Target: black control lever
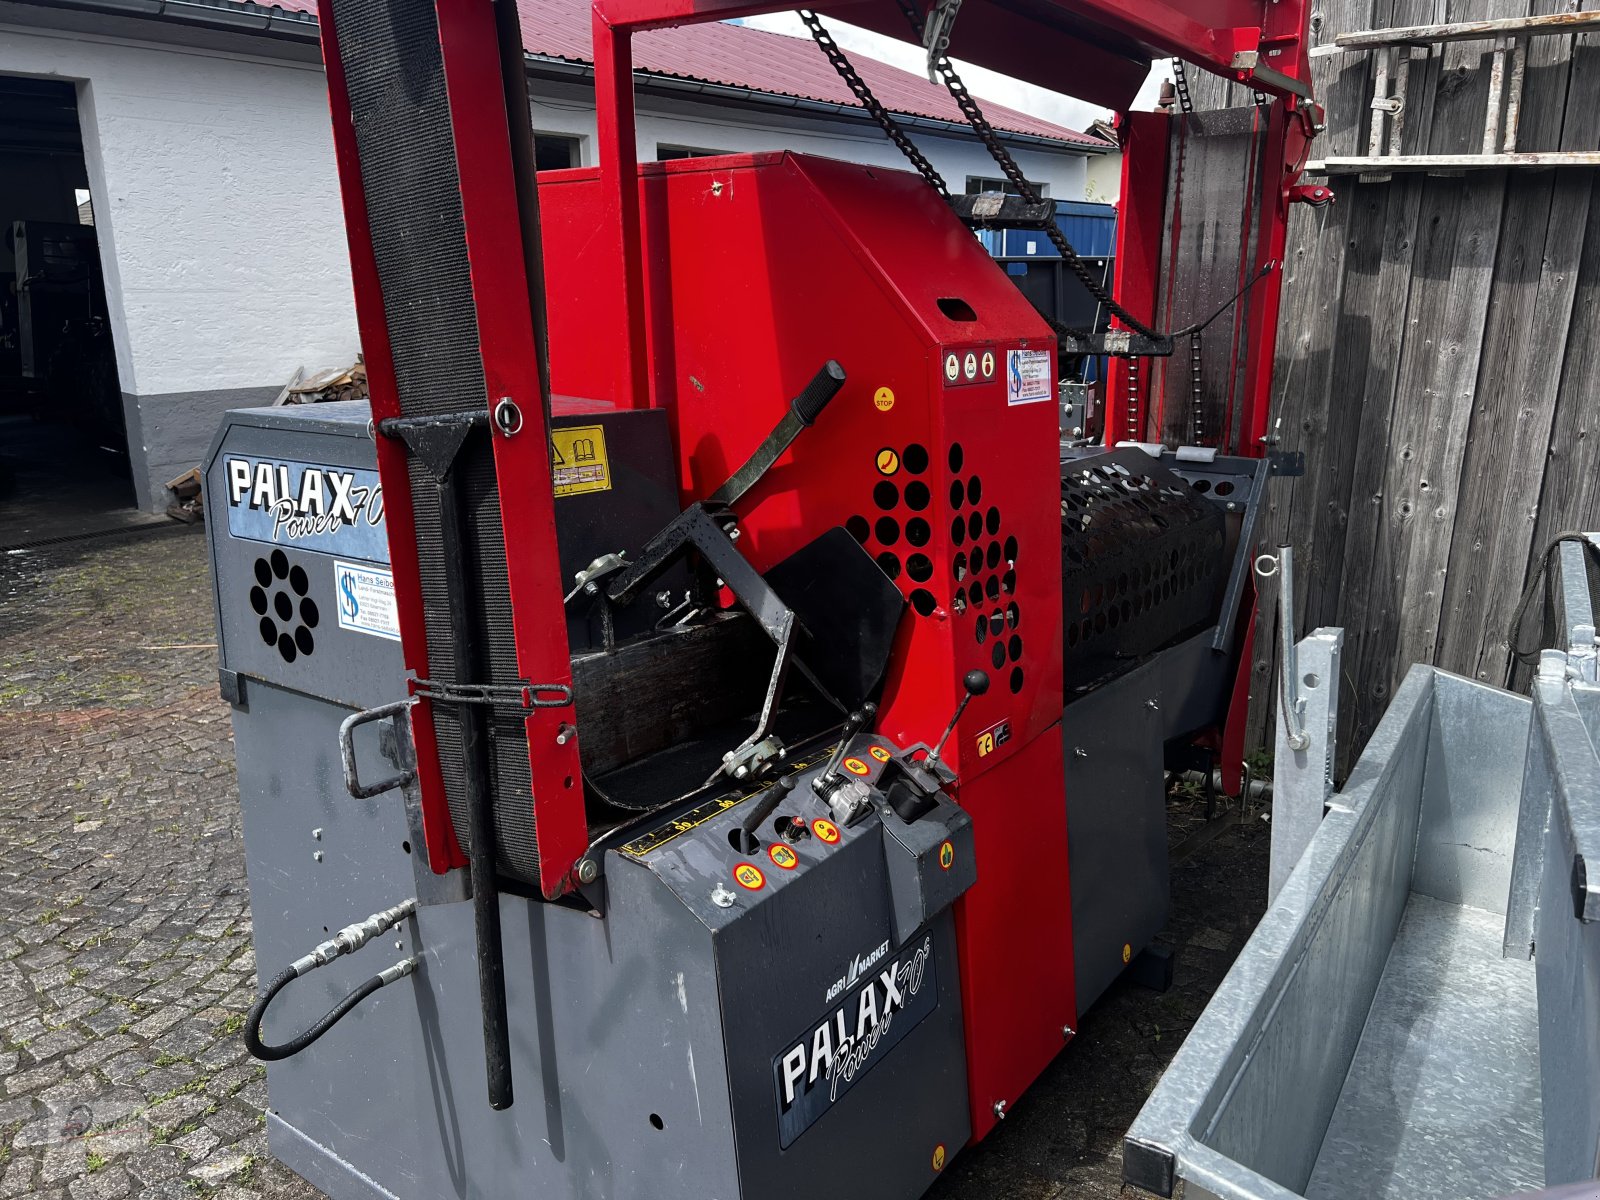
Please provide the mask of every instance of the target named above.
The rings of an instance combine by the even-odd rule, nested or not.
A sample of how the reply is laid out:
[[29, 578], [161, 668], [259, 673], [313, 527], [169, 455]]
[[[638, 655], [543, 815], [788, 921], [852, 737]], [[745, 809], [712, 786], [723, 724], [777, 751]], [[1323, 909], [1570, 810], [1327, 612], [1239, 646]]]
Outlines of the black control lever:
[[938, 757], [972, 698], [985, 693], [991, 683], [987, 672], [976, 669], [967, 673], [963, 680], [964, 694], [938, 742], [921, 762], [913, 761], [909, 751], [887, 764], [879, 783], [892, 810], [907, 823], [915, 822], [934, 809], [942, 783], [938, 771], [944, 769]]
[[818, 796], [826, 800], [839, 781], [841, 764], [853, 739], [870, 721], [876, 713], [876, 705], [869, 702], [848, 716], [842, 727], [839, 741], [825, 769], [813, 782], [813, 789]]
[[842, 388], [846, 380], [845, 372], [838, 362], [830, 359], [791, 402], [789, 411], [749, 458], [706, 502], [713, 507], [731, 505], [748, 492], [787, 449], [804, 429], [810, 427], [828, 404]]
[[990, 685], [990, 678], [987, 672], [981, 669], [973, 669], [963, 677], [964, 694], [939, 740], [929, 753], [927, 761], [937, 764], [944, 747], [971, 700], [986, 693]]
[[739, 827], [740, 852], [748, 856], [753, 855], [761, 848], [755, 832], [793, 790], [797, 783], [793, 775], [780, 778], [751, 809]]

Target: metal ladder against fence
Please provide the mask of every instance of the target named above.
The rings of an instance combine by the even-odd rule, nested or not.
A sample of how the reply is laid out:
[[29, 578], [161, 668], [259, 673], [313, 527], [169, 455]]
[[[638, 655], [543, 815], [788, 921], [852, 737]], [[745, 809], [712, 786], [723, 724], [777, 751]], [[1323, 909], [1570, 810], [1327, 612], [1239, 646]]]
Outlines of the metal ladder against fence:
[[[1363, 31], [1337, 35], [1332, 44], [1312, 49], [1313, 57], [1369, 52], [1374, 54], [1372, 120], [1366, 155], [1330, 157], [1308, 163], [1307, 172], [1330, 175], [1351, 174], [1384, 177], [1393, 172], [1419, 171], [1452, 172], [1483, 168], [1585, 166], [1600, 166], [1600, 151], [1518, 150], [1518, 139], [1529, 42], [1534, 38], [1600, 31], [1600, 10]], [[1494, 44], [1481, 152], [1474, 154], [1403, 154], [1408, 86], [1414, 62], [1425, 62], [1445, 43], [1491, 40]], [[1427, 51], [1420, 59], [1413, 55], [1418, 48]]]

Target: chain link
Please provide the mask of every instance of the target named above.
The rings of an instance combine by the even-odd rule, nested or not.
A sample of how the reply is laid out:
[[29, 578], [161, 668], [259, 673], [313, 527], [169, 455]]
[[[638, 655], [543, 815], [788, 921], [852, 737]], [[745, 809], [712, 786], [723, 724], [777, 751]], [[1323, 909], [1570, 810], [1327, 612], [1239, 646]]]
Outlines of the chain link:
[[1174, 89], [1180, 104], [1182, 114], [1192, 114], [1194, 110], [1192, 98], [1189, 87], [1185, 61], [1180, 58], [1174, 57], [1171, 62], [1174, 79]]
[[836, 71], [860, 102], [867, 113], [901, 151], [927, 183], [947, 201], [951, 198], [948, 187], [941, 175], [879, 101], [826, 29], [815, 12], [808, 10], [799, 10], [798, 15]]
[[[897, 146], [926, 182], [948, 203], [952, 197], [943, 178], [876, 97], [812, 10], [799, 10], [799, 16], [826, 57], [870, 117]], [[1032, 181], [1028, 180], [1003, 144], [941, 48], [935, 46], [929, 54], [934, 75], [941, 79], [968, 123], [1006, 177], [1025, 201], [1037, 205], [1042, 199]], [[1164, 339], [1118, 304], [1071, 245], [1055, 221], [1043, 230], [1069, 269], [1094, 299], [1136, 333], [1154, 340]], [[911, 0], [899, 0], [899, 5], [919, 42], [923, 35], [923, 18]], [[1088, 342], [1093, 332], [1074, 328], [1052, 318], [1048, 320], [1057, 335]]]

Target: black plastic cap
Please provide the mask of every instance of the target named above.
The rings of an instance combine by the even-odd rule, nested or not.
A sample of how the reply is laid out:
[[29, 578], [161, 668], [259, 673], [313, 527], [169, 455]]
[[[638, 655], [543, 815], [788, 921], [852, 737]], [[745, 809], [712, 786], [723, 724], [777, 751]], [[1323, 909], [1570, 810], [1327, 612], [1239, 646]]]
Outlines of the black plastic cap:
[[981, 669], [974, 669], [966, 674], [963, 681], [966, 692], [972, 696], [981, 696], [987, 692], [991, 682], [989, 674]]
[[805, 426], [811, 426], [824, 409], [843, 387], [846, 377], [844, 370], [837, 361], [830, 359], [792, 402], [792, 411]]

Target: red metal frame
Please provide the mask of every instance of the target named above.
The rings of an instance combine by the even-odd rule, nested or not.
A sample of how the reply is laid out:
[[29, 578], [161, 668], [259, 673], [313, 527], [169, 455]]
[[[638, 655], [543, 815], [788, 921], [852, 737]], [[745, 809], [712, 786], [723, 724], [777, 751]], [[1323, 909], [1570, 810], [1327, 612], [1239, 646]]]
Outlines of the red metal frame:
[[[502, 522], [508, 547], [507, 563], [520, 675], [535, 683], [571, 687], [571, 670], [560, 584], [545, 410], [530, 301], [493, 7], [478, 0], [437, 0], [436, 11], [450, 110], [487, 411], [507, 399], [522, 412], [522, 428], [513, 436], [492, 434]], [[400, 414], [380, 281], [371, 244], [361, 172], [338, 46], [333, 0], [321, 0], [320, 19], [356, 285], [357, 308], [376, 420]], [[574, 870], [589, 844], [577, 740], [557, 735], [576, 723], [571, 708], [538, 708], [526, 718], [541, 892], [551, 899], [577, 886]], [[389, 537], [407, 667], [420, 676], [429, 672], [414, 521], [403, 448], [390, 438], [378, 438], [379, 462], [386, 489]], [[451, 825], [426, 701], [413, 710], [431, 864], [439, 872], [465, 863], [458, 837], [449, 845]]]

